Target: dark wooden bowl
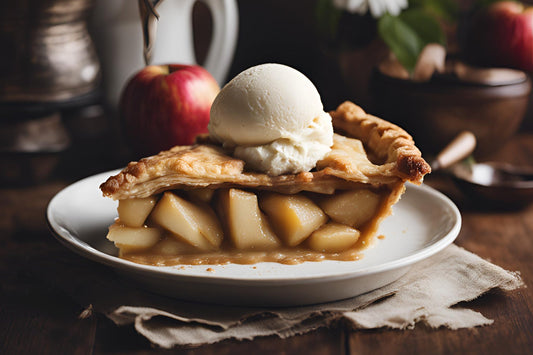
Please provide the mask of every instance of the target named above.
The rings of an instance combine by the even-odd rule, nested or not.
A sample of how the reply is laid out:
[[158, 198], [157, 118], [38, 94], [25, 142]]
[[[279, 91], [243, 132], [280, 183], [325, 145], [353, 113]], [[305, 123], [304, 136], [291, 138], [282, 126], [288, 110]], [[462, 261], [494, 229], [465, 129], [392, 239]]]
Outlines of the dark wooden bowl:
[[435, 77], [427, 82], [418, 82], [390, 77], [376, 70], [372, 79], [371, 89], [374, 97], [376, 114], [399, 125], [411, 134], [424, 154], [435, 155], [459, 133], [465, 129], [475, 133], [478, 144], [474, 154], [476, 158], [483, 157], [498, 150], [518, 129], [527, 109], [531, 87], [531, 80], [527, 78], [502, 85], [474, 84], [462, 81], [450, 76]]

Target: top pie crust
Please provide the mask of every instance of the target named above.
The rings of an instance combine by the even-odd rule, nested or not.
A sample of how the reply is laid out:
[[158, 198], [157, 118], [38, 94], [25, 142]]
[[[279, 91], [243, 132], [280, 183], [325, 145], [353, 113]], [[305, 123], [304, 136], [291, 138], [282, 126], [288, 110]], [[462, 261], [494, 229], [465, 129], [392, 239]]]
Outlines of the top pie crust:
[[103, 194], [116, 200], [146, 197], [168, 190], [202, 187], [218, 188], [223, 187], [253, 188], [288, 193], [296, 193], [300, 191], [308, 191], [324, 193], [333, 193], [336, 189], [355, 187], [365, 184], [377, 186], [401, 183], [407, 181], [417, 184], [421, 183], [424, 175], [432, 170], [422, 157], [411, 136], [398, 126], [374, 116], [365, 113], [363, 109], [350, 102], [344, 102], [334, 111], [330, 112], [335, 130], [334, 143], [331, 150], [324, 159], [320, 160], [312, 171], [291, 175], [274, 176], [247, 170], [244, 161], [233, 157], [218, 144], [198, 144], [190, 146], [178, 146], [153, 156], [144, 158], [137, 162], [132, 162], [118, 174], [111, 177], [100, 186]]

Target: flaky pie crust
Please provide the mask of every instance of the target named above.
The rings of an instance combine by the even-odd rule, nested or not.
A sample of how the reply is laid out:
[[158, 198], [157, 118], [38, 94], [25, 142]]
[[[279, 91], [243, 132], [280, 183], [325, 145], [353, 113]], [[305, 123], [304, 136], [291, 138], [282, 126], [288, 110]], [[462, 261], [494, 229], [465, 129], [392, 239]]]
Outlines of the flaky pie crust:
[[169, 150], [131, 163], [117, 175], [111, 177], [100, 186], [103, 194], [116, 200], [145, 197], [169, 190], [202, 187], [216, 188], [229, 187], [262, 189], [286, 193], [296, 193], [302, 191], [310, 191], [324, 193], [332, 193], [337, 189], [355, 187], [368, 184], [378, 187], [382, 185], [394, 185], [408, 181], [417, 184], [421, 183], [424, 175], [432, 170], [422, 157], [411, 136], [398, 126], [364, 112], [362, 108], [350, 102], [344, 102], [334, 111], [330, 112], [336, 132], [332, 149], [324, 159], [320, 160], [312, 171], [291, 175], [272, 176], [248, 170], [244, 161], [233, 157], [219, 145], [211, 144], [198, 144], [190, 146], [176, 146]]

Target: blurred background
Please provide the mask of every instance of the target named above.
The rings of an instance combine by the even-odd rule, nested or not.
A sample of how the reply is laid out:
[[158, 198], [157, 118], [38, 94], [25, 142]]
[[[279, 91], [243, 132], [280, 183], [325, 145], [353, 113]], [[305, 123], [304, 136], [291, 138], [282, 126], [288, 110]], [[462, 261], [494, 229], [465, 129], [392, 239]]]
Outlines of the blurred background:
[[[399, 124], [413, 134], [425, 153], [432, 156], [462, 129], [474, 130], [479, 140], [478, 157], [496, 152], [498, 147], [518, 132], [529, 132], [533, 127], [528, 66], [486, 61], [468, 53], [480, 40], [469, 41], [476, 31], [470, 28], [474, 12], [492, 1], [412, 0], [388, 0], [383, 2], [338, 0], [239, 0], [235, 2], [238, 17], [236, 43], [224, 79], [218, 79], [221, 85], [243, 70], [257, 64], [275, 62], [292, 66], [308, 76], [320, 92], [326, 110], [331, 110], [346, 100], [354, 101], [367, 111]], [[79, 178], [93, 172], [85, 162], [91, 159], [99, 160], [98, 170], [122, 166], [129, 157], [121, 136], [122, 129], [114, 108], [110, 106], [103, 89], [106, 79], [103, 63], [106, 55], [95, 44], [105, 32], [93, 20], [96, 5], [117, 14], [117, 19], [133, 27], [139, 39], [143, 31], [140, 22], [132, 25], [127, 10], [115, 8], [116, 1], [95, 3], [91, 0], [14, 1], [0, 4], [0, 131], [1, 138], [0, 157], [7, 168], [2, 174], [2, 182], [40, 181], [55, 171], [76, 171]], [[192, 2], [193, 42], [196, 62], [205, 64], [214, 31], [216, 15], [205, 2]], [[417, 67], [421, 52], [429, 42], [442, 46], [431, 52], [426, 66]], [[131, 39], [122, 39], [113, 48], [120, 50]], [[375, 8], [371, 3], [388, 3], [389, 8]], [[129, 0], [127, 7], [137, 9], [137, 2]], [[486, 71], [497, 67], [513, 71]], [[414, 80], [415, 71], [423, 77]], [[476, 48], [474, 53], [482, 53], [483, 48]]]

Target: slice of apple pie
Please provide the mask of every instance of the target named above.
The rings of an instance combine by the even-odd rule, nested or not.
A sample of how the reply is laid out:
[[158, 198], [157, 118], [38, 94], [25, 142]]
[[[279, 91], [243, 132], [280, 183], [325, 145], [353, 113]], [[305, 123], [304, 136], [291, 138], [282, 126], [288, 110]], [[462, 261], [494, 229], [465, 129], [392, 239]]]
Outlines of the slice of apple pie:
[[253, 263], [263, 261], [294, 263], [329, 259], [340, 260], [357, 260], [374, 239], [380, 222], [391, 213], [392, 206], [401, 197], [406, 180], [419, 185], [430, 169], [409, 135], [396, 125], [365, 113], [360, 107], [350, 102], [346, 102], [330, 113], [335, 131], [332, 149], [311, 171], [275, 176], [248, 170], [243, 161], [232, 156], [216, 143], [197, 144], [192, 146], [179, 146], [129, 164], [124, 170], [101, 185], [103, 194], [118, 201], [118, 217], [109, 230], [108, 238], [120, 249], [120, 256], [136, 262], [157, 265], [188, 264]]

